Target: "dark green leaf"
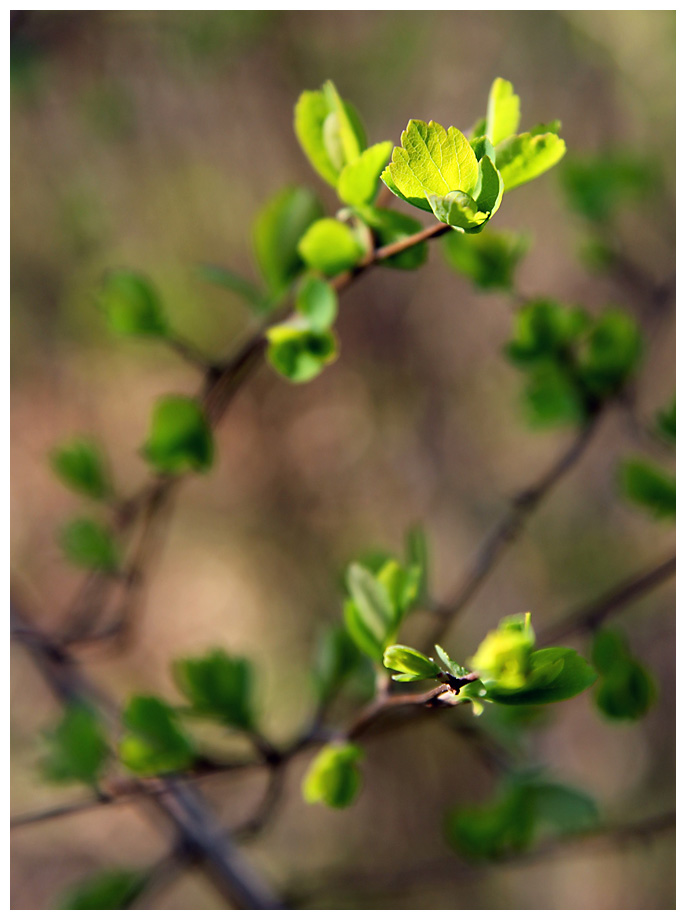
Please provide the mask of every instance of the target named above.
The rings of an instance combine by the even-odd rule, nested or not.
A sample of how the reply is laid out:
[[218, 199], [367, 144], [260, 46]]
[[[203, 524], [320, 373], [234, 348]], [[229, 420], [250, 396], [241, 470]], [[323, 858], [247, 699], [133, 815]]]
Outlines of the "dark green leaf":
[[131, 699], [123, 713], [123, 720], [128, 732], [122, 737], [119, 748], [119, 756], [123, 764], [131, 771], [137, 774], [147, 776], [182, 771], [190, 767], [194, 759], [194, 750], [189, 738], [179, 729], [177, 713], [162, 700], [155, 697], [138, 696]]
[[604, 397], [611, 395], [620, 388], [636, 368], [641, 354], [642, 340], [638, 325], [629, 315], [619, 310], [606, 310], [593, 325], [578, 354], [578, 373], [585, 388], [593, 394]]
[[548, 826], [560, 833], [577, 833], [591, 828], [598, 823], [599, 816], [597, 807], [592, 798], [582, 791], [555, 783], [536, 782], [531, 784], [529, 791], [533, 801], [538, 823], [543, 826]]
[[615, 630], [606, 629], [598, 631], [594, 637], [592, 655], [594, 664], [601, 675], [601, 679], [595, 693], [596, 704], [603, 714], [613, 720], [634, 720], [642, 718], [656, 699], [656, 688], [652, 677], [639, 661], [632, 656], [628, 644], [622, 634]]
[[656, 423], [657, 431], [665, 440], [672, 444], [676, 444], [676, 398], [674, 398], [671, 403], [657, 413]]
[[195, 399], [184, 396], [167, 396], [161, 398], [154, 407], [149, 436], [143, 448], [144, 457], [160, 472], [167, 474], [180, 474], [188, 471], [205, 472], [211, 467], [214, 455], [214, 445], [212, 433], [202, 409]]
[[459, 272], [472, 280], [476, 286], [485, 289], [512, 289], [515, 270], [528, 248], [528, 240], [519, 234], [507, 233], [495, 233], [487, 230], [477, 235], [470, 235], [459, 233], [448, 233], [443, 240], [444, 253], [449, 264]]
[[57, 446], [51, 451], [50, 458], [51, 466], [62, 482], [75, 491], [97, 500], [102, 500], [110, 496], [112, 489], [102, 452], [96, 443], [83, 437]]
[[118, 270], [107, 275], [99, 296], [99, 302], [107, 316], [110, 327], [117, 333], [125, 335], [156, 336], [164, 337], [169, 331], [168, 324], [158, 294], [148, 279], [141, 275], [127, 270]]
[[531, 426], [541, 428], [553, 425], [577, 425], [585, 419], [587, 413], [584, 398], [574, 380], [566, 370], [554, 361], [540, 363], [530, 371], [523, 395], [525, 416]]
[[361, 783], [360, 773], [357, 765], [362, 756], [362, 750], [354, 744], [331, 744], [323, 748], [312, 763], [304, 779], [302, 789], [304, 799], [308, 804], [322, 803], [334, 808], [345, 808], [352, 804], [357, 796]]
[[527, 303], [515, 313], [513, 338], [506, 347], [506, 353], [512, 362], [523, 367], [528, 367], [543, 359], [557, 358], [566, 353], [569, 349], [590, 326], [590, 318], [584, 310], [579, 308], [570, 308], [551, 300], [537, 300]]
[[655, 517], [673, 519], [676, 515], [676, 483], [675, 476], [657, 466], [650, 461], [637, 457], [625, 460], [620, 464], [619, 477], [621, 491], [627, 499], [641, 506]]
[[42, 762], [43, 771], [47, 779], [55, 783], [72, 782], [79, 782], [92, 785], [96, 782], [106, 762], [108, 754], [108, 744], [101, 724], [97, 716], [85, 705], [73, 704], [67, 708], [58, 726], [46, 736], [49, 747], [49, 752]]
[[71, 888], [66, 894], [59, 905], [59, 909], [87, 909], [91, 910], [108, 909], [127, 909], [143, 891], [148, 881], [149, 875], [141, 871], [119, 869], [102, 872]]
[[322, 206], [314, 193], [306, 187], [286, 187], [270, 199], [260, 212], [255, 221], [253, 235], [255, 253], [258, 265], [273, 297], [279, 297], [305, 267], [298, 250], [298, 243], [309, 227], [323, 215]]
[[228, 656], [223, 650], [216, 650], [203, 657], [179, 660], [174, 663], [173, 671], [178, 687], [190, 702], [195, 713], [215, 719], [234, 727], [245, 730], [253, 728], [255, 723], [252, 697], [253, 671], [250, 662], [244, 658]]
[[657, 164], [623, 153], [608, 152], [599, 155], [582, 158], [578, 157], [566, 162], [561, 172], [561, 180], [570, 207], [592, 222], [603, 223], [613, 216], [624, 203], [641, 200], [654, 190], [658, 183]]
[[[380, 247], [390, 245], [406, 239], [422, 230], [422, 225], [412, 217], [394, 211], [383, 209], [368, 209], [365, 213], [365, 219], [374, 232], [375, 236]], [[428, 246], [427, 242], [421, 242], [395, 255], [381, 261], [380, 264], [394, 269], [413, 270], [423, 265], [428, 256]]]
[[67, 523], [61, 530], [58, 536], [60, 546], [67, 559], [75, 565], [88, 569], [112, 572], [116, 571], [119, 565], [120, 554], [113, 535], [108, 528], [96, 521], [88, 518], [77, 518]]

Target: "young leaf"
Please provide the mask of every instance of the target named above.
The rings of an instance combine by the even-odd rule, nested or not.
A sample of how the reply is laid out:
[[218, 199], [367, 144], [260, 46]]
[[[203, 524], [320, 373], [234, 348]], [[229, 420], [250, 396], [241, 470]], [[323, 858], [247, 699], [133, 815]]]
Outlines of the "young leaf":
[[58, 537], [60, 546], [64, 554], [70, 562], [82, 568], [111, 572], [116, 571], [119, 565], [120, 554], [113, 535], [108, 528], [96, 521], [88, 518], [77, 518], [67, 523], [60, 531]]
[[494, 146], [517, 132], [520, 120], [520, 98], [514, 93], [512, 83], [501, 78], [496, 78], [491, 87], [489, 95], [485, 133], [491, 141]]
[[94, 712], [84, 705], [72, 704], [66, 710], [58, 726], [45, 736], [49, 746], [49, 752], [42, 762], [42, 768], [46, 778], [55, 783], [80, 782], [89, 785], [95, 784], [106, 762], [108, 754], [108, 744], [101, 724]]
[[267, 357], [274, 369], [293, 383], [304, 383], [314, 378], [329, 364], [336, 360], [338, 353], [338, 343], [333, 331], [314, 331], [305, 324], [298, 324], [293, 321], [273, 326], [267, 331], [268, 346]]
[[348, 569], [346, 581], [351, 598], [369, 632], [374, 636], [382, 640], [389, 637], [390, 631], [396, 621], [396, 612], [389, 596], [388, 591], [372, 573], [357, 563], [353, 563]]
[[361, 207], [373, 203], [377, 193], [382, 170], [387, 163], [391, 154], [392, 142], [388, 141], [376, 144], [364, 151], [355, 159], [347, 163], [340, 173], [337, 183], [337, 189], [340, 200], [354, 207]]
[[158, 294], [147, 278], [129, 270], [118, 270], [107, 274], [99, 295], [99, 302], [105, 312], [111, 329], [118, 334], [163, 337], [168, 334], [169, 328]]
[[453, 191], [440, 196], [428, 194], [427, 198], [434, 214], [438, 220], [455, 228], [466, 230], [474, 230], [482, 226], [489, 218], [488, 213], [480, 211], [475, 200], [471, 196], [460, 191]]
[[401, 136], [401, 146], [394, 148], [391, 162], [382, 175], [382, 180], [394, 194], [411, 204], [425, 210], [433, 210], [430, 201], [431, 194], [440, 200], [450, 192], [460, 192], [468, 196], [476, 189], [479, 179], [479, 170], [476, 157], [468, 141], [460, 131], [453, 127], [446, 129], [432, 121], [427, 124], [417, 120], [411, 120]]
[[70, 888], [59, 903], [59, 909], [82, 909], [86, 910], [113, 909], [127, 909], [143, 891], [147, 884], [149, 877], [148, 873], [133, 870], [117, 869], [102, 872]]
[[470, 667], [477, 671], [488, 688], [492, 683], [499, 688], [514, 690], [520, 689], [526, 685], [530, 659], [536, 638], [530, 624], [530, 613], [502, 619], [496, 630], [489, 632], [469, 662]]
[[195, 399], [184, 396], [166, 396], [157, 401], [153, 410], [149, 435], [142, 451], [147, 460], [161, 473], [174, 475], [189, 471], [204, 472], [210, 469], [214, 456], [214, 443], [212, 433], [202, 408]]
[[194, 750], [190, 741], [178, 726], [178, 719], [174, 710], [162, 700], [155, 697], [138, 696], [131, 699], [123, 714], [123, 721], [129, 731], [122, 737], [119, 748], [119, 756], [123, 764], [134, 773], [145, 776], [181, 771], [188, 768], [194, 760]]
[[410, 566], [418, 571], [419, 575], [417, 591], [417, 600], [422, 600], [426, 598], [428, 592], [429, 570], [429, 551], [428, 542], [425, 531], [421, 527], [415, 526], [408, 531], [406, 537], [406, 555]]
[[357, 646], [346, 629], [341, 626], [336, 626], [329, 629], [323, 636], [318, 647], [314, 671], [314, 679], [318, 700], [323, 703], [329, 701], [344, 682], [360, 665], [361, 657]]
[[254, 727], [255, 721], [252, 698], [253, 671], [250, 662], [245, 658], [231, 657], [221, 650], [216, 650], [201, 658], [177, 660], [173, 666], [173, 673], [178, 687], [190, 702], [196, 714], [212, 718], [239, 729], [248, 730]]
[[362, 756], [362, 750], [352, 743], [338, 744], [333, 743], [323, 748], [312, 763], [303, 781], [302, 789], [304, 800], [309, 804], [322, 803], [334, 808], [345, 808], [352, 804], [358, 794], [361, 782], [359, 770], [357, 765]]
[[636, 457], [622, 461], [619, 471], [620, 488], [625, 497], [632, 502], [641, 506], [655, 517], [671, 519], [676, 517], [676, 481], [674, 476], [647, 460]]
[[510, 290], [513, 285], [515, 270], [528, 248], [528, 239], [521, 235], [512, 233], [496, 233], [486, 230], [480, 234], [448, 233], [443, 239], [443, 248], [446, 259], [453, 268], [470, 279], [476, 286], [485, 290], [494, 289]]
[[346, 163], [356, 159], [366, 146], [366, 140], [359, 116], [352, 105], [342, 101], [332, 82], [328, 81], [320, 91], [303, 91], [296, 105], [294, 127], [300, 144], [315, 170], [330, 184], [336, 187], [339, 174]]
[[112, 490], [103, 455], [98, 445], [89, 439], [79, 438], [57, 446], [51, 451], [50, 460], [52, 468], [63, 483], [73, 490], [96, 500], [103, 500], [110, 496]]
[[354, 267], [364, 254], [364, 249], [353, 232], [348, 226], [333, 218], [324, 218], [311, 225], [298, 244], [298, 250], [302, 258], [307, 265], [327, 276], [333, 276]]
[[475, 193], [476, 208], [492, 217], [500, 207], [504, 190], [504, 182], [499, 172], [494, 165], [490, 157], [484, 156], [479, 163], [479, 180], [478, 193]]
[[298, 244], [303, 235], [312, 224], [323, 216], [322, 206], [314, 193], [306, 187], [286, 187], [270, 199], [259, 213], [254, 223], [253, 238], [256, 259], [261, 273], [273, 297], [279, 297], [305, 267], [298, 250]]
[[435, 644], [435, 649], [438, 656], [448, 673], [456, 678], [460, 678], [465, 676], [469, 673], [468, 669], [463, 667], [453, 660], [441, 646]]
[[578, 695], [594, 683], [597, 676], [593, 668], [574, 650], [563, 648], [546, 648], [531, 653], [528, 664], [528, 672], [524, 681], [518, 688], [510, 688], [500, 683], [492, 685], [486, 684], [488, 698], [493, 702], [511, 705], [536, 705], [562, 701]]
[[509, 191], [537, 177], [557, 164], [564, 155], [566, 150], [565, 142], [554, 133], [535, 135], [527, 133], [518, 135], [503, 143], [497, 150], [496, 166], [502, 177], [505, 191]]
[[338, 310], [338, 299], [335, 289], [325, 281], [313, 276], [309, 276], [304, 278], [296, 294], [295, 306], [297, 311], [306, 318], [309, 327], [314, 331], [321, 332], [328, 330], [333, 324], [336, 318]]
[[436, 678], [440, 675], [440, 668], [430, 659], [415, 649], [402, 645], [391, 645], [384, 650], [383, 663], [387, 669], [400, 672], [392, 676], [395, 681], [413, 681]]
[[205, 264], [198, 266], [198, 274], [203, 280], [238, 294], [250, 308], [258, 315], [269, 313], [273, 306], [273, 300], [250, 281], [235, 273], [221, 266]]

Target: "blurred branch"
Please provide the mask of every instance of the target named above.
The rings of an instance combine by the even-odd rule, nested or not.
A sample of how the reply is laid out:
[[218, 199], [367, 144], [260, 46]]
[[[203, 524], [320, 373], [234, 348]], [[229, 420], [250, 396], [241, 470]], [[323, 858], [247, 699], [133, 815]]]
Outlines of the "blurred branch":
[[634, 602], [676, 575], [676, 556], [674, 555], [655, 566], [619, 584], [604, 594], [599, 599], [570, 612], [549, 628], [544, 630], [540, 637], [542, 644], [550, 644], [577, 632], [595, 629], [609, 617]]
[[432, 609], [438, 619], [426, 641], [428, 648], [440, 642], [447, 631], [466, 607], [485, 579], [492, 571], [508, 546], [516, 540], [528, 519], [557, 484], [574, 466], [583, 454], [596, 430], [600, 415], [594, 415], [591, 420], [577, 435], [572, 443], [543, 474], [513, 497], [504, 515], [477, 551], [472, 563], [452, 597], [443, 603], [434, 605]]

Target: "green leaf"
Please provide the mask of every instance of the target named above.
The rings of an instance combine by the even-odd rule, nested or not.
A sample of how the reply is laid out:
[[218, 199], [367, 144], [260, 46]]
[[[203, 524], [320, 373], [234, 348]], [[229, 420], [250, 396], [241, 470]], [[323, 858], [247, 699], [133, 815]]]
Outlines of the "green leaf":
[[501, 203], [504, 190], [504, 183], [500, 174], [489, 157], [485, 156], [479, 161], [479, 190], [476, 196], [476, 208], [492, 217], [499, 208]]
[[577, 360], [580, 378], [588, 391], [599, 396], [606, 397], [616, 392], [626, 381], [637, 367], [642, 349], [642, 338], [640, 330], [635, 320], [623, 311], [612, 309], [604, 312], [594, 324], [588, 336], [580, 348]]
[[393, 680], [410, 681], [437, 678], [441, 672], [439, 667], [429, 658], [413, 648], [402, 645], [391, 645], [384, 650], [383, 663], [387, 669], [399, 672], [399, 674], [393, 676]]
[[615, 630], [600, 630], [594, 637], [592, 653], [593, 661], [601, 677], [595, 693], [596, 706], [610, 720], [636, 720], [644, 716], [656, 700], [657, 693], [653, 678], [644, 666], [632, 656], [627, 643], [622, 634]]
[[569, 207], [591, 222], [602, 225], [612, 218], [622, 206], [629, 202], [642, 200], [655, 190], [658, 183], [658, 174], [655, 162], [621, 152], [606, 151], [596, 156], [576, 157], [565, 163], [560, 176]]
[[108, 744], [100, 721], [92, 710], [81, 704], [72, 704], [66, 709], [58, 726], [45, 736], [49, 746], [49, 752], [42, 762], [42, 769], [47, 779], [55, 783], [78, 782], [90, 785], [95, 784], [105, 765], [108, 755]]
[[113, 535], [108, 528], [96, 521], [88, 518], [77, 518], [67, 523], [58, 534], [58, 539], [61, 549], [68, 560], [75, 565], [87, 569], [111, 572], [116, 571], [119, 565], [120, 554]]
[[153, 411], [149, 435], [142, 451], [147, 460], [161, 473], [175, 475], [190, 471], [197, 472], [206, 472], [212, 465], [214, 454], [214, 442], [211, 430], [201, 407], [196, 400], [190, 397], [173, 395], [163, 397], [156, 403]]
[[346, 628], [351, 638], [362, 653], [377, 663], [381, 662], [386, 645], [385, 631], [381, 631], [372, 624], [368, 623], [352, 599], [348, 599], [344, 602], [343, 617]]
[[298, 251], [307, 265], [327, 276], [333, 276], [354, 267], [364, 254], [364, 249], [351, 228], [334, 218], [324, 218], [313, 223], [298, 243]]
[[419, 577], [417, 592], [417, 600], [422, 600], [427, 597], [429, 574], [429, 550], [427, 537], [425, 532], [420, 526], [414, 526], [408, 531], [406, 537], [406, 555], [410, 566], [418, 571]]
[[169, 331], [168, 323], [163, 311], [159, 296], [150, 281], [140, 274], [126, 270], [119, 270], [107, 273], [99, 297], [99, 302], [107, 317], [110, 328], [118, 334], [160, 337], [166, 336]]
[[360, 664], [361, 660], [359, 649], [347, 630], [341, 626], [336, 626], [327, 630], [323, 636], [318, 647], [314, 670], [314, 680], [318, 700], [322, 703], [328, 702], [346, 680], [350, 677]]
[[454, 191], [441, 196], [429, 194], [428, 199], [434, 214], [438, 220], [458, 229], [469, 230], [476, 229], [485, 223], [489, 216], [486, 212], [480, 211], [475, 201], [471, 196], [460, 191]]
[[301, 325], [294, 321], [273, 326], [266, 332], [268, 343], [267, 358], [274, 369], [293, 383], [305, 383], [316, 377], [329, 364], [336, 360], [338, 353], [337, 339], [332, 331], [316, 331], [309, 328], [303, 319]]
[[357, 765], [362, 756], [362, 750], [352, 743], [338, 744], [333, 743], [323, 748], [312, 763], [303, 781], [302, 789], [304, 800], [309, 804], [322, 803], [334, 808], [344, 808], [350, 806], [357, 796], [361, 783], [360, 773]]
[[428, 123], [412, 119], [401, 136], [401, 147], [394, 147], [391, 163], [380, 177], [393, 193], [414, 206], [427, 210], [433, 210], [429, 200], [431, 195], [442, 198], [451, 192], [461, 192], [468, 196], [476, 189], [479, 179], [479, 171], [476, 157], [468, 141], [460, 131], [453, 127], [446, 129], [432, 121]]
[[494, 146], [489, 138], [485, 136], [479, 136], [470, 139], [470, 144], [478, 161], [481, 161], [484, 157], [488, 157], [495, 164], [496, 155]]
[[489, 687], [491, 682], [499, 688], [516, 690], [526, 686], [530, 657], [535, 641], [535, 635], [531, 626], [531, 615], [528, 613], [503, 619], [496, 630], [489, 632], [478, 648], [475, 654], [468, 663], [471, 668], [478, 672], [485, 685]]
[[530, 426], [538, 428], [554, 425], [578, 425], [586, 418], [587, 412], [585, 402], [577, 384], [566, 369], [553, 361], [540, 363], [530, 371], [529, 378], [524, 390], [524, 411]]
[[564, 155], [566, 150], [565, 142], [555, 134], [551, 133], [536, 135], [526, 133], [517, 136], [501, 144], [497, 151], [496, 165], [502, 177], [505, 191], [509, 191], [537, 177], [557, 164]]
[[529, 794], [532, 798], [538, 824], [550, 827], [561, 834], [578, 833], [591, 828], [597, 824], [599, 819], [598, 809], [593, 799], [584, 792], [561, 784], [545, 782], [536, 782], [531, 784]]
[[196, 714], [215, 719], [238, 729], [249, 730], [255, 726], [253, 702], [253, 671], [251, 663], [245, 658], [230, 656], [221, 650], [215, 650], [203, 657], [178, 660], [173, 664], [173, 673], [177, 686], [189, 701]]
[[92, 910], [107, 909], [128, 909], [148, 884], [149, 873], [132, 870], [116, 869], [102, 872], [70, 888], [61, 901], [57, 909], [88, 909]]
[[337, 187], [338, 195], [342, 201], [354, 207], [360, 207], [372, 203], [376, 197], [382, 170], [387, 163], [391, 154], [392, 142], [388, 141], [376, 144], [364, 151], [355, 159], [347, 163], [342, 170], [338, 178]]
[[512, 83], [501, 78], [496, 78], [491, 87], [488, 102], [486, 130], [485, 132], [495, 146], [512, 135], [516, 134], [520, 120], [520, 98], [514, 93]]
[[466, 676], [469, 672], [467, 668], [463, 667], [453, 660], [441, 646], [435, 644], [435, 649], [438, 656], [445, 667], [447, 672], [453, 676], [459, 678]]
[[521, 307], [514, 316], [514, 336], [506, 347], [506, 354], [511, 361], [519, 366], [526, 367], [537, 363], [542, 359], [557, 359], [568, 354], [572, 345], [590, 328], [590, 317], [582, 308], [570, 308], [551, 300], [533, 300]]
[[492, 289], [510, 290], [513, 285], [515, 270], [528, 249], [528, 239], [522, 235], [511, 233], [496, 233], [487, 230], [477, 235], [450, 233], [443, 237], [443, 248], [446, 259], [453, 268], [470, 279], [476, 286], [485, 290]]
[[671, 444], [676, 444], [676, 396], [671, 403], [663, 409], [658, 412], [656, 418], [656, 427], [658, 434]]
[[528, 673], [522, 686], [510, 690], [502, 685], [492, 686], [485, 682], [488, 698], [494, 702], [511, 705], [536, 705], [562, 701], [578, 695], [594, 683], [597, 676], [593, 668], [575, 650], [563, 648], [546, 648], [531, 653], [528, 664]]
[[316, 277], [309, 276], [304, 278], [298, 289], [295, 302], [296, 310], [306, 318], [309, 328], [315, 331], [322, 332], [328, 330], [335, 321], [338, 310], [338, 298], [335, 289], [325, 281]]
[[102, 452], [98, 445], [89, 439], [78, 438], [57, 446], [50, 452], [50, 462], [53, 470], [63, 483], [73, 490], [96, 500], [106, 499], [113, 493]]
[[[417, 233], [422, 229], [422, 225], [411, 217], [388, 209], [366, 209], [364, 216], [366, 221], [373, 230], [379, 246], [387, 246], [405, 239]], [[421, 242], [409, 248], [402, 252], [383, 260], [379, 264], [390, 268], [406, 270], [414, 270], [423, 265], [428, 256], [428, 242]]]
[[122, 763], [132, 772], [140, 775], [147, 776], [183, 771], [192, 765], [195, 756], [193, 746], [187, 737], [178, 726], [178, 717], [174, 710], [160, 698], [137, 696], [131, 699], [123, 714], [123, 720], [128, 732], [122, 737], [119, 747], [119, 756]]
[[323, 215], [323, 209], [316, 195], [306, 187], [291, 186], [283, 189], [270, 199], [256, 217], [253, 229], [254, 251], [259, 268], [273, 298], [279, 298], [305, 267], [298, 249], [298, 243], [309, 227]]
[[641, 506], [655, 517], [673, 519], [676, 515], [676, 477], [657, 466], [650, 461], [636, 457], [622, 461], [619, 470], [620, 488], [624, 496], [632, 502]]
[[389, 596], [388, 591], [370, 571], [357, 563], [353, 563], [348, 569], [346, 580], [350, 596], [364, 624], [371, 635], [385, 647], [384, 640], [388, 638], [389, 632], [396, 621], [396, 611]]
[[338, 176], [344, 165], [358, 157], [367, 144], [358, 114], [351, 104], [342, 101], [333, 84], [329, 80], [320, 91], [303, 91], [296, 105], [294, 128], [300, 144], [315, 170], [330, 184], [336, 188]]
[[253, 283], [232, 271], [220, 266], [206, 264], [198, 266], [198, 273], [203, 280], [238, 294], [257, 315], [263, 315], [269, 313], [273, 307], [273, 301]]

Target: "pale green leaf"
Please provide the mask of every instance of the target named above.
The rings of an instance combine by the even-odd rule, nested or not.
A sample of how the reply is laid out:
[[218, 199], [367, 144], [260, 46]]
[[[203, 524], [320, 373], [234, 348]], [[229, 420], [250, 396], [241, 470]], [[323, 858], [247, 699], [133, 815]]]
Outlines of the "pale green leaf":
[[366, 150], [358, 157], [347, 164], [343, 169], [338, 179], [337, 189], [340, 200], [354, 207], [360, 207], [373, 202], [376, 196], [382, 168], [388, 163], [393, 143], [389, 141], [376, 144]]
[[349, 226], [333, 218], [324, 218], [313, 223], [301, 239], [297, 249], [308, 266], [329, 277], [350, 269], [357, 264], [364, 253], [363, 247]]
[[535, 135], [526, 133], [518, 135], [497, 148], [496, 165], [502, 177], [505, 190], [508, 191], [534, 179], [557, 164], [564, 155], [566, 150], [565, 142], [554, 133]]
[[496, 78], [491, 87], [488, 103], [487, 116], [486, 134], [496, 146], [502, 141], [517, 132], [520, 120], [520, 98], [514, 93], [512, 83], [501, 78]]

